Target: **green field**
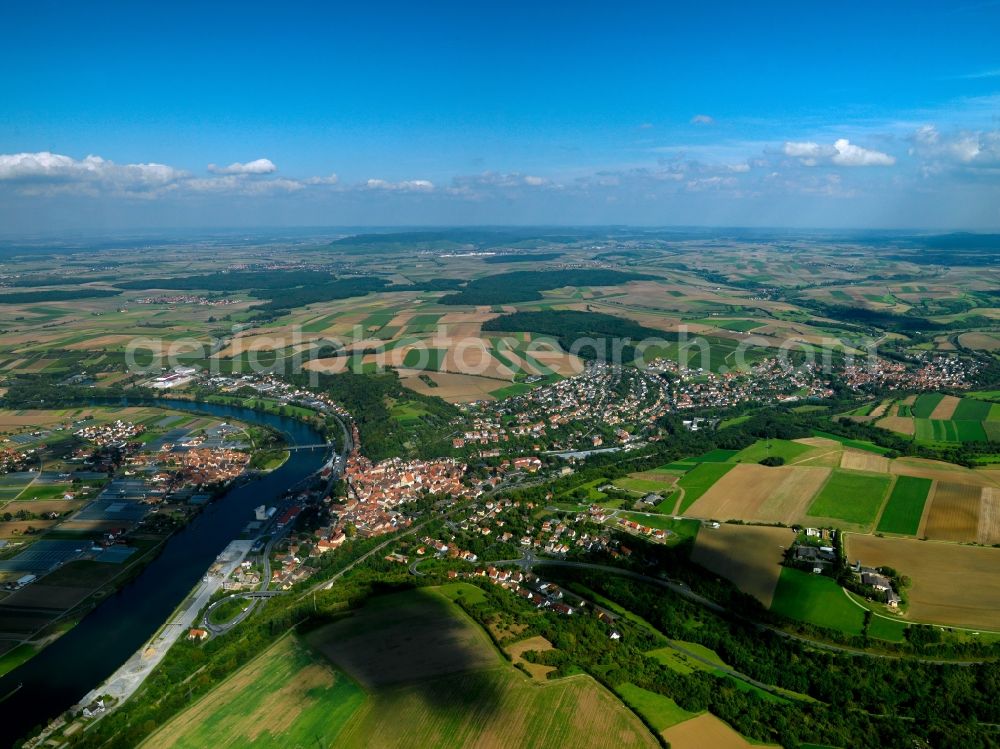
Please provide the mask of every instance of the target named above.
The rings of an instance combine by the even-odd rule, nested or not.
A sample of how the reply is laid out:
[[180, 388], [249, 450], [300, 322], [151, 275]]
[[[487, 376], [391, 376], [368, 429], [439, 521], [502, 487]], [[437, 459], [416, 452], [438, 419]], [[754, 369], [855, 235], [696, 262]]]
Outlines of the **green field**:
[[366, 695], [357, 685], [292, 635], [284, 638], [234, 674], [151, 736], [142, 746], [149, 747], [175, 747], [182, 749], [245, 747], [261, 749], [333, 745], [349, 719], [366, 700]]
[[406, 368], [417, 368], [425, 370], [440, 371], [448, 351], [447, 349], [427, 348], [415, 348], [407, 351], [403, 363]]
[[678, 486], [684, 489], [685, 494], [680, 507], [680, 513], [684, 512], [723, 476], [734, 467], [734, 464], [726, 463], [700, 463], [678, 481]]
[[40, 650], [37, 646], [25, 643], [21, 643], [0, 657], [0, 677], [16, 668], [33, 657]]
[[[832, 578], [786, 567], [782, 569], [770, 611], [791, 619], [840, 631], [852, 635], [863, 634], [864, 618], [864, 608], [852, 600]], [[896, 621], [877, 614], [872, 618], [869, 628], [869, 636], [892, 642], [903, 641], [906, 624], [902, 621]]]
[[989, 419], [991, 414], [992, 404], [970, 398], [963, 398], [958, 405], [952, 415], [952, 419], [958, 421], [975, 421], [980, 422]]
[[886, 475], [871, 474], [835, 469], [825, 484], [809, 506], [808, 513], [811, 517], [836, 519], [862, 526], [869, 527], [875, 520], [892, 478]]
[[899, 476], [897, 479], [877, 527], [879, 532], [913, 535], [917, 533], [924, 508], [932, 483], [930, 479], [905, 476]]
[[439, 586], [437, 590], [448, 599], [454, 601], [463, 601], [471, 605], [475, 605], [487, 601], [486, 596], [483, 590], [477, 586], [467, 583], [450, 583]]
[[534, 389], [533, 386], [525, 383], [513, 383], [513, 384], [499, 388], [496, 390], [490, 391], [490, 395], [499, 400], [510, 397], [521, 395]]
[[733, 461], [744, 463], [757, 463], [768, 457], [782, 457], [786, 462], [790, 462], [815, 448], [787, 440], [771, 439], [758, 441], [736, 454]]
[[412, 334], [421, 333], [436, 332], [438, 325], [438, 320], [443, 316], [440, 314], [419, 314], [410, 319], [406, 324], [406, 332]]
[[837, 630], [853, 635], [861, 635], [863, 626], [864, 614], [863, 609], [853, 603], [834, 580], [825, 576], [812, 574], [788, 567], [782, 569], [770, 611], [791, 619]]
[[622, 746], [657, 747], [656, 741], [642, 723], [611, 694], [589, 677], [579, 676], [542, 684], [533, 683], [513, 668], [503, 666], [491, 670], [460, 674], [415, 685], [392, 689], [375, 695], [370, 708], [363, 710], [338, 739], [337, 747], [364, 749], [379, 747], [423, 749], [428, 746], [448, 747], [495, 746], [547, 747], [568, 746], [597, 749], [607, 745], [606, 736], [615, 736]]
[[616, 692], [630, 708], [642, 716], [648, 724], [658, 731], [663, 731], [672, 726], [696, 716], [698, 714], [689, 712], [678, 706], [672, 699], [639, 687], [630, 683], [624, 683], [614, 688]]
[[918, 396], [912, 408], [912, 413], [914, 417], [924, 419], [929, 418], [934, 410], [944, 397], [941, 393], [925, 393]]
[[970, 442], [987, 442], [987, 435], [982, 423], [978, 421], [938, 420], [923, 418], [915, 418], [915, 436], [917, 440], [924, 441], [957, 443]]
[[[653, 493], [661, 493], [665, 496], [673, 492], [672, 484], [662, 481], [657, 481], [653, 479], [629, 477], [627, 476], [615, 479], [614, 478], [613, 485], [627, 491], [635, 492], [640, 494]], [[669, 474], [664, 474], [664, 478], [668, 478]]]
[[338, 313], [327, 315], [311, 321], [303, 325], [301, 329], [303, 333], [318, 333], [323, 331], [331, 325], [337, 318], [342, 316]]
[[734, 456], [738, 455], [740, 451], [717, 448], [696, 457], [685, 460], [696, 463], [717, 462], [727, 462], [734, 458]]

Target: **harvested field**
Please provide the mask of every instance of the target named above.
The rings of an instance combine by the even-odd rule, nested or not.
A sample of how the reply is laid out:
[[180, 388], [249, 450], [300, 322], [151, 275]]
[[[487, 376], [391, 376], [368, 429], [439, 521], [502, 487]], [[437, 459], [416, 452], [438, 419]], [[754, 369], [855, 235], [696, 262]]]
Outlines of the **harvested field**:
[[949, 395], [944, 395], [930, 414], [929, 418], [936, 420], [947, 420], [952, 418], [956, 409], [961, 401], [961, 398]]
[[952, 464], [931, 460], [907, 457], [893, 460], [890, 467], [890, 473], [913, 476], [947, 482], [957, 482], [981, 486], [1000, 486], [1000, 473], [996, 476], [991, 476], [989, 471], [977, 470], [972, 470]]
[[923, 535], [930, 539], [959, 542], [976, 540], [979, 532], [979, 522], [982, 488], [971, 484], [943, 481], [939, 481], [935, 487]]
[[968, 332], [960, 335], [958, 339], [961, 345], [968, 348], [989, 351], [995, 351], [1000, 350], [1000, 337], [986, 333]]
[[763, 603], [765, 607], [770, 607], [782, 568], [783, 551], [794, 541], [794, 534], [790, 529], [773, 527], [733, 525], [722, 524], [718, 529], [704, 529], [698, 534], [691, 557], [693, 561], [731, 581], [742, 591], [752, 595]]
[[837, 441], [822, 437], [808, 437], [792, 440], [795, 442], [800, 444], [832, 450], [839, 450], [843, 448], [843, 445]]
[[60, 514], [81, 508], [89, 500], [68, 500], [56, 499], [54, 500], [19, 500], [16, 504], [10, 503], [4, 506], [4, 511], [15, 512], [22, 509], [38, 514], [45, 514], [55, 512]]
[[50, 528], [58, 522], [57, 520], [32, 520], [30, 521], [20, 521], [0, 522], [0, 538], [22, 537], [28, 530], [33, 528], [37, 530]]
[[0, 409], [0, 431], [12, 431], [19, 427], [30, 427], [39, 428], [55, 424], [59, 424], [67, 421], [66, 411], [58, 410], [16, 410]]
[[754, 747], [769, 746], [756, 743], [751, 743], [727, 724], [710, 713], [704, 713], [696, 717], [667, 729], [661, 734], [673, 749], [753, 749]]
[[423, 749], [430, 747], [493, 749], [533, 749], [537, 747], [573, 747], [577, 749], [604, 749], [609, 746], [654, 748], [659, 746], [654, 736], [626, 706], [589, 676], [575, 676], [540, 685], [506, 665], [500, 668], [456, 675], [378, 693], [367, 707], [357, 713], [338, 738], [337, 746], [346, 749]]
[[848, 534], [846, 544], [848, 558], [870, 566], [889, 566], [912, 579], [912, 587], [906, 592], [909, 603], [907, 615], [911, 620], [946, 625], [1000, 630], [1000, 577], [995, 573], [1000, 566], [1000, 549], [903, 539]]
[[783, 522], [787, 524], [797, 522], [805, 515], [813, 497], [819, 492], [830, 474], [830, 469], [822, 467], [796, 467], [790, 471], [787, 477], [771, 496], [762, 503], [759, 509], [761, 519], [770, 522]]
[[485, 632], [472, 623], [455, 605], [432, 591], [415, 591], [384, 596], [372, 600], [351, 617], [321, 628], [310, 635], [310, 642], [337, 664], [343, 667], [360, 683], [371, 688], [425, 679], [455, 672], [481, 669], [496, 666], [500, 661]]
[[505, 650], [511, 657], [514, 664], [519, 665], [530, 673], [533, 678], [542, 681], [546, 681], [548, 674], [556, 669], [552, 666], [548, 666], [529, 662], [522, 657], [524, 653], [531, 651], [543, 652], [552, 650], [554, 646], [543, 636], [534, 636], [507, 646]]
[[700, 463], [678, 480], [678, 485], [684, 492], [680, 502], [680, 513], [686, 512], [701, 497], [722, 477], [735, 467], [731, 464], [721, 463]]
[[861, 471], [866, 471], [878, 473], [887, 473], [889, 469], [890, 461], [883, 456], [873, 453], [865, 451], [855, 450], [849, 448], [844, 450], [841, 459], [840, 467], [845, 469]]
[[982, 488], [981, 501], [977, 541], [985, 545], [991, 545], [1000, 543], [1000, 489], [990, 487]]
[[820, 467], [769, 467], [752, 464], [739, 464], [722, 477], [687, 510], [691, 515], [722, 520], [729, 519], [739, 519], [749, 521], [794, 523], [804, 515], [811, 499], [823, 484], [830, 473], [829, 469]]
[[913, 436], [915, 432], [915, 423], [912, 418], [897, 416], [887, 416], [877, 421], [875, 425], [882, 428], [901, 434], [909, 436]]
[[416, 374], [403, 377], [402, 381], [405, 386], [419, 393], [432, 396], [436, 396], [453, 403], [460, 403], [481, 400], [493, 400], [492, 392], [503, 386], [506, 381], [471, 375], [465, 375], [448, 372], [428, 372], [423, 374], [437, 384], [437, 387], [431, 387]]
[[874, 408], [869, 415], [869, 419], [872, 420], [880, 418], [885, 416], [887, 410], [890, 404], [890, 401], [884, 401]]

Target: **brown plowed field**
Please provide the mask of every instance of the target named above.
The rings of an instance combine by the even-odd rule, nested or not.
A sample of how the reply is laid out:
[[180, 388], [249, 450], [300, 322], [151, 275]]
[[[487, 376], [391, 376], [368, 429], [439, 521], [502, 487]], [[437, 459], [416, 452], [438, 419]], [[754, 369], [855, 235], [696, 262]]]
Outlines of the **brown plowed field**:
[[754, 464], [738, 464], [714, 484], [689, 510], [689, 514], [700, 517], [720, 519], [740, 519], [748, 521], [795, 523], [805, 514], [810, 501], [829, 476], [830, 469], [821, 467], [767, 467]]
[[909, 603], [908, 617], [913, 620], [953, 626], [1000, 630], [1000, 576], [995, 573], [1000, 567], [1000, 549], [897, 538], [880, 538], [876, 536], [847, 534], [846, 556], [852, 561], [859, 559], [865, 566], [889, 566], [912, 579], [912, 586], [905, 592]]
[[929, 418], [939, 420], [947, 420], [952, 418], [957, 407], [962, 400], [958, 397], [947, 395], [946, 394], [933, 410]]
[[985, 487], [982, 491], [979, 521], [978, 542], [987, 545], [1000, 544], [1000, 489]]
[[859, 450], [845, 449], [842, 455], [840, 467], [847, 469], [882, 473], [886, 473], [889, 469], [890, 461], [883, 456], [873, 453]]
[[938, 481], [931, 502], [931, 507], [925, 527], [925, 536], [931, 539], [962, 542], [976, 540], [978, 536], [982, 488], [974, 485], [942, 481]]
[[673, 749], [758, 749], [763, 746], [774, 746], [771, 745], [752, 744], [728, 725], [710, 713], [703, 714], [667, 729], [662, 735]]

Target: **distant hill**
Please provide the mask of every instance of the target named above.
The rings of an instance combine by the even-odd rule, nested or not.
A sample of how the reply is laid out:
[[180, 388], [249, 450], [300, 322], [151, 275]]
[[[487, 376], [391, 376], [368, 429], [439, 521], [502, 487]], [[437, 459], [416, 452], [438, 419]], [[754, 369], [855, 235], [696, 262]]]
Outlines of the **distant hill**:
[[571, 229], [518, 228], [514, 229], [452, 229], [382, 233], [359, 234], [332, 241], [329, 246], [336, 251], [347, 254], [372, 254], [422, 250], [437, 250], [466, 249], [483, 250], [501, 247], [518, 247], [527, 248], [576, 242], [595, 235], [592, 230], [581, 230], [577, 232]]

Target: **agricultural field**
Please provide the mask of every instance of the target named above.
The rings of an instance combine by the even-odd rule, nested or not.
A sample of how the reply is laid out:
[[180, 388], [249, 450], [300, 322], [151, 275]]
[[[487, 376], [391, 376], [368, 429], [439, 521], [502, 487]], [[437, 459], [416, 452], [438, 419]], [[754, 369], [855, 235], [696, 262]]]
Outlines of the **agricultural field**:
[[930, 479], [907, 476], [899, 476], [896, 480], [888, 501], [879, 520], [876, 530], [881, 533], [890, 533], [908, 535], [916, 535], [919, 529], [926, 502], [933, 483]]
[[914, 621], [1000, 632], [1000, 577], [995, 573], [1000, 567], [1000, 549], [900, 538], [881, 538], [874, 536], [847, 534], [846, 549], [849, 561], [860, 560], [867, 566], [889, 566], [911, 579], [911, 587], [905, 592], [908, 600], [907, 618]]
[[683, 491], [679, 511], [684, 513], [721, 478], [734, 468], [733, 464], [704, 462], [697, 465], [677, 482], [677, 486]]
[[869, 529], [877, 518], [892, 479], [888, 476], [835, 469], [826, 483], [808, 507], [808, 516], [819, 522], [825, 520], [834, 520], [835, 524], [865, 529]]
[[579, 676], [538, 684], [508, 665], [490, 670], [464, 673], [380, 692], [374, 695], [369, 704], [352, 719], [338, 739], [338, 746], [350, 748], [423, 749], [428, 746], [465, 747], [495, 746], [509, 747], [572, 746], [599, 749], [607, 746], [607, 736], [614, 736], [624, 746], [653, 748], [660, 745], [631, 711], [590, 677]]
[[[991, 492], [984, 492], [984, 488], [971, 484], [948, 481], [938, 481], [935, 485], [923, 535], [934, 540], [963, 542], [961, 541], [978, 540], [984, 500], [987, 507], [986, 517], [989, 521], [994, 519], [997, 513], [995, 494]], [[989, 527], [983, 530], [986, 537], [996, 536], [996, 528]]]
[[147, 749], [226, 747], [253, 747], [261, 749], [334, 745], [348, 720], [365, 702], [367, 697], [364, 691], [296, 637], [291, 635], [285, 637], [213, 689], [210, 693], [169, 722], [142, 744]]
[[863, 628], [864, 610], [853, 602], [836, 582], [828, 577], [809, 573], [789, 567], [783, 567], [773, 596], [770, 610], [787, 618], [837, 630], [852, 635], [860, 635]]
[[[388, 595], [371, 601], [354, 616], [311, 633], [309, 640], [370, 690], [369, 702], [349, 720], [336, 740], [339, 747], [424, 747], [432, 744], [452, 747], [490, 745], [528, 747], [554, 745], [601, 747], [607, 735], [619, 736], [627, 745], [656, 747], [656, 742], [639, 720], [623, 705], [589, 677], [581, 676], [541, 683], [522, 674], [501, 659], [486, 634], [442, 595], [426, 590]], [[539, 637], [513, 646], [517, 653], [545, 648]]]
[[757, 463], [766, 458], [781, 458], [787, 463], [792, 463], [815, 450], [811, 446], [792, 441], [776, 439], [761, 440], [739, 452], [732, 458], [732, 462], [747, 463]]
[[919, 441], [926, 443], [959, 443], [995, 441], [1000, 440], [1000, 409], [997, 404], [971, 397], [958, 397], [938, 393], [918, 395], [912, 404], [899, 402], [890, 407], [890, 414], [874, 423], [878, 426], [908, 436], [913, 436]]
[[742, 591], [754, 596], [767, 608], [771, 605], [782, 570], [783, 551], [794, 541], [794, 534], [790, 529], [765, 526], [735, 525], [722, 524], [719, 528], [701, 530], [698, 534], [691, 556], [692, 561], [731, 581]]
[[615, 691], [623, 701], [639, 714], [657, 731], [662, 732], [673, 726], [696, 717], [697, 714], [689, 712], [680, 707], [670, 698], [642, 688], [630, 683], [625, 683], [615, 687]]
[[499, 657], [485, 633], [471, 622], [446, 598], [433, 592], [419, 591], [391, 595], [373, 599], [355, 615], [310, 634], [310, 641], [331, 660], [348, 671], [355, 680], [370, 689], [436, 677], [451, 673], [489, 668], [497, 665]]
[[513, 664], [524, 669], [535, 679], [543, 682], [547, 680], [549, 672], [556, 671], [555, 667], [530, 662], [524, 659], [523, 655], [528, 652], [545, 652], [553, 649], [552, 644], [542, 636], [534, 636], [509, 645], [504, 648], [505, 652], [510, 656]]
[[[725, 473], [692, 504], [685, 511], [693, 516], [720, 520], [739, 519], [748, 521], [794, 523], [804, 516], [810, 501], [830, 475], [830, 468], [793, 466], [769, 467], [752, 464], [737, 464]], [[684, 486], [684, 478], [678, 484]]]
[[663, 737], [672, 749], [736, 749], [750, 749], [753, 747], [776, 746], [751, 742], [735, 731], [727, 724], [708, 712], [670, 727], [663, 732]]

